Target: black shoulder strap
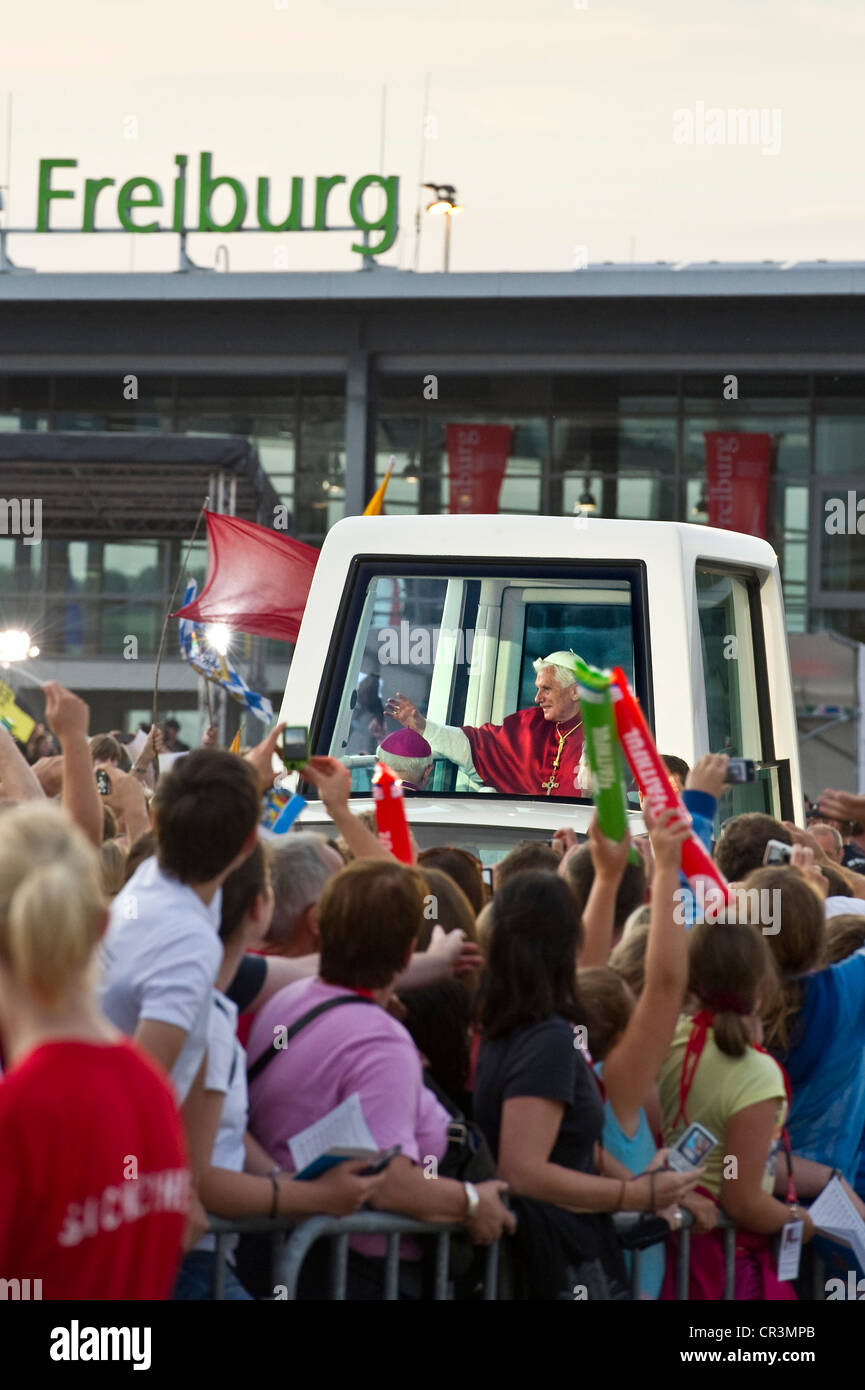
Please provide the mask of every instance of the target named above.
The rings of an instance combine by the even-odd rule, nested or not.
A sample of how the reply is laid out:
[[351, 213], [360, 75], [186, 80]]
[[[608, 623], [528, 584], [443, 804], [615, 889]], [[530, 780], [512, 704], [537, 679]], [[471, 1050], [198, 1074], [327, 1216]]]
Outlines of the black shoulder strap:
[[429, 1069], [425, 1068], [423, 1072], [423, 1080], [425, 1085], [435, 1096], [441, 1105], [448, 1113], [454, 1121], [465, 1123], [465, 1116], [460, 1109], [434, 1079]]
[[251, 1084], [290, 1040], [319, 1015], [338, 1006], [354, 1003], [372, 1004], [376, 1002], [361, 995], [352, 993], [322, 1002], [306, 1013], [281, 1035], [279, 1046], [276, 1045], [276, 1039], [256, 1061], [247, 1069], [247, 1083]]

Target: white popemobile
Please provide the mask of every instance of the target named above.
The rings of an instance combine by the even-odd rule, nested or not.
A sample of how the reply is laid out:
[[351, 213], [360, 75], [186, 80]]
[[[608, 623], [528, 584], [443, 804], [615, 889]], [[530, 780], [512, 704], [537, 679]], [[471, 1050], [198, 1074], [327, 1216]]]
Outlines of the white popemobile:
[[[644, 710], [660, 752], [693, 761], [709, 750], [755, 761], [757, 780], [730, 788], [720, 807], [721, 818], [750, 809], [802, 820], [796, 723], [777, 556], [767, 542], [742, 534], [681, 523], [528, 516], [412, 516], [346, 518], [329, 531], [317, 565], [285, 691], [279, 719], [309, 729], [311, 750], [341, 758], [351, 769], [356, 811], [370, 807], [370, 779], [380, 742], [403, 725], [421, 734], [429, 721], [431, 770], [406, 804], [420, 846], [457, 842], [492, 863], [521, 838], [547, 838], [562, 825], [585, 833], [592, 809], [582, 774], [562, 776], [556, 760], [572, 731], [571, 755], [583, 743], [563, 661], [574, 651], [595, 667], [622, 666]], [[302, 821], [309, 826], [329, 821], [320, 802], [311, 799]], [[633, 828], [641, 824], [634, 796]]]

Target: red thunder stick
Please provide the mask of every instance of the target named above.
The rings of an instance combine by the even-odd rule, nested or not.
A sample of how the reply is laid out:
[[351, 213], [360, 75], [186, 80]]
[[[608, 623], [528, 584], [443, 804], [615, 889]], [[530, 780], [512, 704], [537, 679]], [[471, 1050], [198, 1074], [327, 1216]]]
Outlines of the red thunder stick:
[[[680, 798], [674, 790], [638, 703], [621, 668], [614, 668], [611, 689], [619, 740], [641, 792], [647, 798], [652, 815], [656, 820], [665, 808], [675, 808], [687, 817], [687, 812]], [[706, 887], [719, 891], [728, 903], [736, 901], [728, 884], [694, 832], [682, 845], [682, 870], [698, 898], [705, 897]]]
[[372, 780], [372, 788], [378, 833], [381, 840], [399, 861], [409, 865], [413, 864], [413, 858], [401, 781], [386, 765], [378, 761]]

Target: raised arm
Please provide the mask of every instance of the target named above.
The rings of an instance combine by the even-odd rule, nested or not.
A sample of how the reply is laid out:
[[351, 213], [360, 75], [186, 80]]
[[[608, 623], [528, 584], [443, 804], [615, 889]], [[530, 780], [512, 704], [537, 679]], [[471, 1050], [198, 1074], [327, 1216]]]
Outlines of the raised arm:
[[262, 794], [266, 793], [273, 784], [274, 777], [273, 766], [273, 760], [276, 753], [279, 737], [285, 728], [285, 723], [278, 723], [261, 742], [244, 755], [246, 761], [250, 762], [258, 775]]
[[323, 804], [333, 823], [357, 858], [383, 858], [391, 860], [395, 858], [376, 834], [351, 812], [349, 802], [351, 779], [348, 769], [334, 757], [316, 756], [301, 771], [301, 776], [312, 782], [317, 788]]
[[820, 812], [832, 819], [843, 821], [849, 820], [858, 822], [865, 821], [865, 795], [856, 795], [841, 791], [826, 789], [819, 797], [817, 805]]
[[682, 844], [690, 833], [690, 825], [675, 808], [666, 809], [654, 824], [647, 806], [645, 813], [654, 852], [655, 868], [644, 987], [622, 1037], [604, 1062], [604, 1083], [608, 1099], [625, 1134], [636, 1134], [640, 1113], [669, 1048], [687, 985], [687, 940], [680, 900], [677, 896]]
[[130, 846], [142, 834], [146, 833], [151, 827], [149, 809], [143, 785], [138, 777], [121, 772], [118, 768], [108, 767], [104, 770], [108, 773], [111, 784], [111, 793], [104, 799], [123, 821], [127, 841]]
[[622, 841], [616, 844], [601, 833], [595, 812], [588, 828], [588, 838], [594, 873], [594, 878], [583, 913], [584, 942], [579, 961], [580, 967], [605, 966], [611, 949], [614, 927], [616, 897], [626, 865], [630, 846], [630, 837], [627, 831]]
[[37, 777], [18, 748], [11, 734], [4, 724], [0, 723], [0, 793], [16, 803], [44, 798], [45, 794]]
[[56, 682], [48, 682], [43, 686], [46, 702], [46, 720], [59, 742], [63, 759], [62, 768], [62, 801], [65, 809], [94, 845], [98, 846], [102, 843], [103, 815], [102, 804], [96, 784], [88, 740], [90, 708], [83, 700]]
[[[406, 968], [395, 982], [394, 989], [399, 992], [426, 987], [454, 977], [462, 977], [480, 968], [482, 961], [479, 949], [473, 942], [467, 941], [460, 930], [447, 933], [437, 924], [426, 952], [414, 952]], [[300, 957], [265, 956], [266, 972], [259, 991], [243, 1008], [243, 1013], [256, 1013], [282, 988], [301, 979], [317, 976], [320, 956], [316, 953]]]

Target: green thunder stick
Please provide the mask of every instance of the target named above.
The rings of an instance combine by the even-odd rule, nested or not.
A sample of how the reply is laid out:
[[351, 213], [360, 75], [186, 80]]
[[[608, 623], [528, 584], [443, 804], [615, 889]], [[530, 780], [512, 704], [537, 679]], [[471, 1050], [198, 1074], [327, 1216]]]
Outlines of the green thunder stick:
[[593, 796], [597, 811], [599, 828], [607, 838], [618, 843], [623, 839], [627, 830], [627, 812], [622, 761], [610, 689], [610, 676], [577, 658], [576, 673], [583, 719], [584, 739], [592, 776]]

